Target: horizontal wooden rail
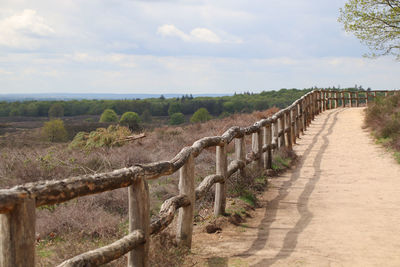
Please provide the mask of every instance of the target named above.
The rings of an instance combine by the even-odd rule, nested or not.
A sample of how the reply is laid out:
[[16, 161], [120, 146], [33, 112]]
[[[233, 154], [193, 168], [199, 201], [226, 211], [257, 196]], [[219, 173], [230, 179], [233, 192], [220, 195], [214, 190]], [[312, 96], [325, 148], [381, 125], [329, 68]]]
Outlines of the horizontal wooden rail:
[[[318, 114], [328, 109], [341, 107], [365, 104], [379, 96], [387, 96], [392, 93], [397, 95], [398, 91], [361, 91], [355, 92], [335, 90], [316, 90], [306, 94], [286, 108], [279, 111], [269, 118], [263, 119], [247, 127], [231, 127], [220, 136], [205, 137], [196, 141], [190, 146], [184, 148], [171, 160], [133, 166], [99, 174], [79, 176], [55, 181], [42, 181], [20, 185], [7, 189], [0, 189], [0, 266], [34, 266], [35, 220], [35, 208], [40, 206], [61, 203], [75, 198], [125, 187], [129, 187], [129, 224], [130, 234], [107, 246], [81, 254], [64, 262], [59, 266], [95, 266], [107, 263], [129, 253], [128, 266], [148, 266], [148, 256], [149, 236], [158, 233], [170, 225], [179, 209], [179, 216], [177, 234], [178, 242], [190, 248], [192, 236], [193, 217], [195, 202], [202, 199], [216, 183], [214, 215], [224, 214], [226, 198], [226, 182], [236, 171], [245, 176], [246, 166], [254, 162], [256, 168], [270, 169], [272, 165], [272, 152], [282, 147], [291, 148]], [[149, 222], [149, 192], [146, 180], [153, 179], [174, 173], [180, 170], [180, 194], [167, 200], [162, 204], [159, 214]], [[216, 147], [216, 173], [205, 177], [197, 187], [194, 186], [194, 160], [205, 148]], [[228, 164], [226, 146], [235, 140], [235, 159]], [[246, 155], [244, 137], [252, 134], [252, 151]]]

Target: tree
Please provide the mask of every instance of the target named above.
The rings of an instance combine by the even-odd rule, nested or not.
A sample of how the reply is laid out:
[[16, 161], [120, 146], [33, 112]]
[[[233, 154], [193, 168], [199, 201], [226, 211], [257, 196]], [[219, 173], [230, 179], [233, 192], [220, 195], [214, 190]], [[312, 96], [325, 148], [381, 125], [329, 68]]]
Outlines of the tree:
[[194, 123], [199, 122], [204, 122], [210, 120], [212, 117], [209, 113], [207, 109], [203, 108], [200, 108], [194, 113], [190, 120], [190, 122]]
[[118, 116], [115, 112], [114, 110], [110, 109], [105, 109], [100, 118], [99, 122], [118, 122]]
[[50, 106], [48, 113], [49, 118], [56, 118], [63, 117], [64, 115], [64, 107], [60, 104], [62, 103], [55, 103]]
[[60, 119], [54, 119], [44, 123], [44, 125], [42, 129], [42, 133], [43, 135], [48, 141], [53, 142], [59, 142], [67, 140], [67, 132], [64, 126], [64, 122]]
[[145, 110], [144, 111], [141, 116], [141, 120], [144, 122], [151, 123], [152, 121], [152, 117], [151, 112], [147, 109]]
[[139, 129], [139, 124], [141, 121], [139, 115], [135, 112], [126, 112], [121, 116], [120, 123], [121, 125], [125, 125], [128, 126], [131, 131]]
[[181, 107], [180, 103], [174, 102], [170, 104], [168, 109], [168, 113], [170, 116], [175, 113], [181, 113], [182, 109], [181, 111]]
[[175, 113], [170, 116], [170, 121], [168, 122], [172, 125], [177, 125], [181, 124], [185, 122], [185, 119], [184, 114], [180, 113]]
[[398, 61], [400, 58], [400, 0], [349, 0], [344, 7], [340, 9], [340, 13], [339, 22], [343, 23], [344, 28], [347, 32], [351, 32], [364, 43], [373, 51], [375, 51], [368, 55], [374, 57], [384, 55], [395, 55]]

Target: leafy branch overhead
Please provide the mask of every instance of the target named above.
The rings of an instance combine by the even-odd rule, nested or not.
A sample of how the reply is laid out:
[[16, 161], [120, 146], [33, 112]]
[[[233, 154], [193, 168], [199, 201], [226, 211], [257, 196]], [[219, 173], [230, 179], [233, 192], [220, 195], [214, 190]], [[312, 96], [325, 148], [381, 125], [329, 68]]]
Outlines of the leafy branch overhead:
[[359, 39], [369, 47], [373, 51], [368, 56], [375, 57], [385, 55], [394, 55], [398, 61], [400, 58], [400, 0], [349, 0], [344, 7], [340, 9], [340, 15], [338, 21], [343, 23], [345, 30], [354, 34]]

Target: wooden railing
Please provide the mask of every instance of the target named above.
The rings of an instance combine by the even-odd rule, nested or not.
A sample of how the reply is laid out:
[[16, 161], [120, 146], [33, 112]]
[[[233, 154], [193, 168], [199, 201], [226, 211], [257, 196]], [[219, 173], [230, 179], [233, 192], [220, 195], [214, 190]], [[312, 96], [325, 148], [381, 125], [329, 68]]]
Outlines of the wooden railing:
[[[36, 207], [64, 202], [75, 198], [125, 187], [129, 189], [129, 234], [114, 243], [98, 249], [84, 253], [61, 263], [59, 266], [97, 266], [114, 260], [128, 253], [128, 266], [148, 266], [149, 237], [162, 231], [173, 221], [175, 214], [179, 209], [177, 233], [178, 242], [190, 248], [192, 241], [192, 232], [195, 202], [200, 199], [216, 184], [215, 194], [214, 213], [217, 216], [225, 213], [226, 191], [225, 181], [233, 174], [244, 169], [249, 163], [254, 162], [260, 168], [270, 169], [272, 165], [272, 151], [284, 147], [290, 148], [307, 128], [315, 116], [327, 109], [343, 106], [358, 106], [363, 103], [367, 104], [377, 96], [387, 96], [390, 91], [352, 92], [319, 90], [307, 93], [288, 107], [277, 112], [271, 117], [259, 121], [248, 127], [232, 127], [220, 136], [205, 137], [184, 148], [171, 160], [123, 168], [111, 172], [68, 178], [63, 180], [35, 182], [0, 190], [0, 267], [26, 266], [34, 266], [35, 258], [35, 217]], [[157, 217], [150, 221], [149, 191], [147, 181], [179, 171], [180, 176], [179, 185], [180, 194], [165, 201]], [[194, 181], [194, 160], [204, 149], [216, 146], [216, 174], [206, 176], [196, 188]], [[235, 147], [235, 159], [228, 164], [227, 147], [233, 140]], [[252, 152], [246, 155], [244, 136], [252, 135]]]

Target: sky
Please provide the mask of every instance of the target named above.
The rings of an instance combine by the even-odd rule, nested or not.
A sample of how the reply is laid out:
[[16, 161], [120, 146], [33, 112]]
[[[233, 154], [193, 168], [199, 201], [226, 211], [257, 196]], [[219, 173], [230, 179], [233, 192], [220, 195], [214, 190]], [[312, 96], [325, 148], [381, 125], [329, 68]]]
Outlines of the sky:
[[369, 50], [353, 36], [345, 32], [342, 25], [337, 22], [340, 7], [344, 6], [346, 0], [300, 0], [292, 1], [270, 0], [108, 0], [0, 0], [0, 94], [15, 93], [188, 93], [216, 93], [229, 94], [246, 91], [256, 92], [286, 88], [299, 88], [339, 86], [343, 88], [358, 85], [375, 89], [396, 89], [400, 87], [399, 63], [391, 57], [373, 59], [362, 57]]

